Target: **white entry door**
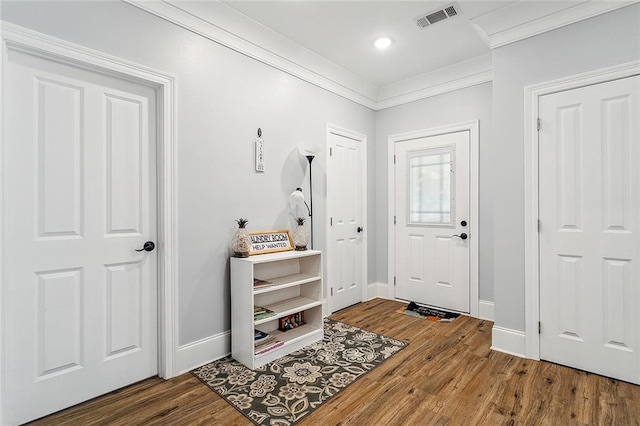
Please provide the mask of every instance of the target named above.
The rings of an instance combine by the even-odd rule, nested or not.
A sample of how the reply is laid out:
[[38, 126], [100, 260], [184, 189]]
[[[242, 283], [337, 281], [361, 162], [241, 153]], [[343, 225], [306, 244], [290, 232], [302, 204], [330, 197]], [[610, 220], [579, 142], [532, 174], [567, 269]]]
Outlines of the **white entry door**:
[[334, 312], [362, 301], [364, 287], [366, 283], [366, 235], [364, 211], [366, 188], [366, 136], [328, 127], [327, 132], [327, 143], [329, 151], [327, 172], [328, 178], [327, 188], [328, 208], [330, 219], [328, 237], [328, 253], [327, 268], [330, 312]]
[[539, 104], [540, 121], [539, 146], [540, 181], [539, 185], [540, 251], [540, 316], [541, 320], [540, 355], [543, 359], [635, 383], [640, 383], [640, 255], [640, 111], [638, 107], [640, 77], [629, 78], [543, 96]]
[[4, 72], [4, 142], [3, 169], [6, 191], [4, 195], [4, 284], [2, 290], [3, 332], [3, 415], [8, 424], [23, 423], [157, 374], [157, 251], [138, 251], [146, 241], [156, 240], [156, 94], [152, 88], [10, 49], [7, 54]]
[[470, 130], [456, 132], [402, 141], [395, 144], [396, 165], [395, 172], [396, 251], [395, 256], [395, 294], [397, 298], [462, 312], [470, 312], [470, 239], [475, 237], [470, 233], [470, 154]]

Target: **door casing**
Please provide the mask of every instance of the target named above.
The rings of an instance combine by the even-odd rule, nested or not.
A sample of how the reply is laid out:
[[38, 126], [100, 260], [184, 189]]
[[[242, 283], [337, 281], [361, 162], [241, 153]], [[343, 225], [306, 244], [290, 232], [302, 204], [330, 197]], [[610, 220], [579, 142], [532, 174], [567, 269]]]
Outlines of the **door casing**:
[[[325, 140], [326, 148], [326, 157], [328, 160], [330, 156], [329, 149], [329, 135], [334, 134], [355, 140], [362, 144], [361, 157], [359, 160], [362, 164], [360, 182], [362, 193], [362, 226], [365, 231], [362, 235], [362, 249], [361, 258], [362, 288], [361, 301], [368, 300], [368, 294], [367, 290], [368, 286], [368, 271], [367, 260], [368, 256], [367, 243], [367, 230], [368, 230], [367, 217], [367, 139], [366, 135], [358, 133], [327, 123], [326, 126], [326, 136]], [[327, 193], [327, 220], [326, 225], [327, 233], [331, 234], [331, 225], [330, 221], [331, 215], [331, 210], [336, 201], [331, 199], [331, 194]], [[332, 301], [330, 292], [325, 287], [325, 294], [327, 294], [328, 305], [326, 310], [327, 314], [333, 313]], [[329, 276], [326, 272], [332, 265], [332, 260], [336, 254], [329, 252], [327, 254], [325, 277]], [[326, 182], [329, 183], [329, 177], [327, 173]], [[327, 236], [327, 245], [330, 240]]]
[[388, 136], [388, 268], [388, 279], [387, 298], [394, 300], [395, 296], [394, 278], [395, 274], [395, 256], [396, 252], [395, 241], [395, 225], [394, 221], [395, 211], [395, 144], [406, 140], [422, 138], [462, 131], [469, 131], [470, 137], [470, 148], [469, 152], [470, 158], [470, 198], [469, 202], [470, 212], [469, 220], [470, 268], [470, 316], [479, 317], [479, 185], [479, 119], [432, 128]]
[[[4, 100], [2, 89], [5, 77], [2, 71], [6, 65], [8, 50], [15, 50], [42, 57], [54, 61], [146, 85], [155, 89], [157, 93], [157, 154], [158, 272], [158, 372], [162, 378], [171, 378], [177, 374], [175, 363], [177, 349], [177, 291], [176, 287], [177, 257], [175, 248], [177, 244], [176, 214], [175, 201], [176, 197], [175, 116], [175, 77], [125, 60], [6, 22], [0, 20], [3, 67], [0, 68], [0, 98]], [[0, 298], [9, 297], [5, 293], [4, 248], [4, 239], [0, 237]], [[4, 142], [3, 109], [10, 107], [2, 101], [0, 105], [0, 163], [4, 160]], [[0, 174], [0, 205], [4, 205], [4, 194], [7, 189], [2, 174]], [[4, 341], [4, 328], [2, 306], [0, 303], [0, 342]], [[0, 424], [3, 418], [3, 393], [8, 390], [0, 388]], [[2, 228], [6, 227], [4, 210], [0, 209], [0, 223]], [[3, 362], [2, 354], [0, 350], [0, 366]], [[2, 369], [0, 369], [0, 383], [2, 383]]]
[[538, 230], [539, 212], [539, 152], [537, 122], [539, 107], [539, 98], [545, 95], [601, 83], [640, 74], [640, 60], [627, 63], [525, 87], [524, 114], [524, 138], [525, 216], [525, 321], [525, 357], [540, 360], [540, 341], [538, 331], [538, 324], [540, 320], [539, 265], [540, 267]]

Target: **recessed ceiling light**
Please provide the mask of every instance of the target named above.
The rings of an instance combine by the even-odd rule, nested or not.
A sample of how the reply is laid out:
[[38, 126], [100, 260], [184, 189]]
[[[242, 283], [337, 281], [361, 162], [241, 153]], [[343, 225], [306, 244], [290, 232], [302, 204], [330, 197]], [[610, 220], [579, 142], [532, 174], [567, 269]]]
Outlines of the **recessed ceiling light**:
[[382, 37], [375, 40], [374, 45], [377, 48], [382, 50], [387, 48], [392, 44], [392, 40], [390, 38], [386, 37]]

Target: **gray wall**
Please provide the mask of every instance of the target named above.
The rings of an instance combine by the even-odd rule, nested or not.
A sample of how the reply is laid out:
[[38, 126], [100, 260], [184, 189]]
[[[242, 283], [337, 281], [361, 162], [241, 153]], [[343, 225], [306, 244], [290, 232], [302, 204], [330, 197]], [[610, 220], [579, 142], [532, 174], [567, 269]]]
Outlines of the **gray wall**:
[[[369, 239], [369, 282], [387, 281], [387, 135], [476, 119], [480, 119], [480, 298], [495, 301], [496, 325], [524, 331], [524, 266], [523, 87], [532, 84], [638, 59], [640, 55], [639, 4], [493, 50], [494, 82], [387, 109], [376, 113], [200, 37], [127, 4], [116, 2], [2, 2], [2, 19], [175, 75], [177, 79], [179, 343], [186, 344], [230, 329], [228, 247], [235, 228], [234, 219], [247, 215], [252, 230], [292, 227], [286, 200], [293, 187], [306, 184], [305, 163], [295, 153], [299, 146], [316, 145], [321, 155], [314, 162], [314, 222], [316, 226], [316, 248], [325, 249], [325, 180], [324, 137], [327, 122], [368, 135], [368, 203]], [[252, 171], [254, 137], [257, 127], [263, 128], [266, 145], [266, 174], [257, 174]]]
[[[319, 157], [313, 162], [314, 182], [314, 218], [316, 248], [325, 249], [325, 216], [325, 126], [327, 122], [367, 135], [371, 145], [374, 138], [375, 112], [230, 50], [122, 2], [3, 2], [1, 19], [175, 75], [177, 79], [178, 251], [179, 343], [183, 345], [230, 329], [229, 246], [235, 227], [234, 218], [248, 217], [250, 230], [293, 228], [293, 224], [287, 204], [289, 194], [297, 186], [309, 187], [305, 160], [297, 154], [297, 147], [311, 145], [318, 149]], [[258, 174], [253, 171], [253, 144], [258, 126], [262, 128], [266, 146], [266, 173]], [[374, 150], [369, 148], [369, 223], [375, 224]], [[375, 236], [370, 235], [371, 267], [375, 279]]]
[[492, 167], [483, 196], [489, 196], [493, 205], [494, 289], [495, 299], [494, 312], [496, 325], [511, 329], [523, 331], [525, 324], [524, 261], [524, 164], [523, 135], [524, 87], [534, 84], [640, 59], [640, 5], [636, 4], [625, 8], [493, 50], [493, 143], [484, 147], [483, 156]]
[[474, 120], [479, 120], [480, 134], [480, 191], [479, 244], [480, 266], [480, 299], [494, 301], [493, 291], [492, 204], [488, 194], [490, 195], [487, 176], [493, 169], [490, 159], [485, 157], [484, 150], [492, 144], [492, 117], [492, 86], [490, 82], [480, 85], [448, 93], [380, 111], [376, 115], [376, 191], [377, 203], [376, 207], [378, 220], [376, 231], [378, 237], [377, 266], [377, 277], [380, 282], [387, 283], [388, 263], [388, 190], [387, 186], [388, 172], [388, 136], [396, 134]]

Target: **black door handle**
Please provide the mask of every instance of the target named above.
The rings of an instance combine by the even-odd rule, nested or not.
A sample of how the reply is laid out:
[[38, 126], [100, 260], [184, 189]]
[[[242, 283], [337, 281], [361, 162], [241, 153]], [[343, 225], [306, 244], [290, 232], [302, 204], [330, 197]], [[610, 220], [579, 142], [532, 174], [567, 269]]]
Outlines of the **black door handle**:
[[150, 241], [146, 241], [148, 242], [145, 242], [142, 249], [136, 249], [135, 251], [139, 252], [144, 251], [150, 252], [154, 250], [155, 246], [154, 242]]
[[458, 237], [462, 239], [462, 240], [466, 240], [468, 237], [469, 236], [465, 233], [461, 233], [460, 235], [454, 235], [451, 237]]
[[357, 228], [357, 232], [360, 233], [363, 231], [363, 228], [359, 226]]

